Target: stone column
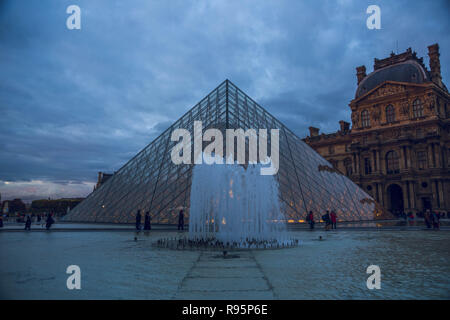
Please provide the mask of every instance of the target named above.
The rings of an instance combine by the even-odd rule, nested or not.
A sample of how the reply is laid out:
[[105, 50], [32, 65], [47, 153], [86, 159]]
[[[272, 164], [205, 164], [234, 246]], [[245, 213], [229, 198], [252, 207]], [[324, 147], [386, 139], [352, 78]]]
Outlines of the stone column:
[[411, 168], [411, 146], [407, 146], [406, 149], [407, 164], [407, 168]]
[[440, 147], [439, 143], [435, 143], [437, 144], [434, 144], [435, 157], [436, 165], [437, 168], [441, 167], [440, 151]]
[[404, 210], [406, 213], [408, 208], [409, 209], [408, 199], [407, 184], [406, 182], [403, 182], [400, 184], [402, 188], [403, 198], [403, 202]]
[[418, 210], [418, 208], [416, 208], [415, 200], [416, 200], [415, 190], [414, 186], [414, 182], [412, 181], [410, 181], [409, 186], [410, 194], [411, 204], [411, 208]]
[[444, 193], [442, 180], [438, 180], [439, 196], [440, 204], [440, 208], [445, 208]]
[[381, 174], [383, 169], [382, 168], [381, 158], [380, 154], [380, 150], [378, 148], [376, 151], [377, 160], [377, 164], [378, 172], [379, 173]]
[[372, 161], [372, 173], [376, 173], [377, 171], [378, 161], [377, 163], [376, 156], [376, 150], [372, 151], [372, 157], [371, 155]]
[[381, 162], [380, 173], [385, 174], [386, 174], [386, 157], [384, 156], [382, 157], [381, 158]]
[[428, 159], [428, 163], [430, 168], [433, 168], [434, 167], [433, 160], [432, 152], [432, 148], [431, 144], [429, 144], [427, 149], [428, 149], [427, 153]]
[[402, 146], [400, 148], [400, 170], [406, 169], [405, 164], [406, 155], [405, 154], [405, 148], [406, 147]]
[[438, 197], [437, 193], [435, 180], [430, 180], [432, 192], [432, 207], [433, 209], [438, 208], [439, 205], [437, 199], [438, 201]]
[[383, 206], [384, 208], [385, 206], [383, 194], [384, 185], [382, 184], [378, 184], [378, 192], [379, 204]]

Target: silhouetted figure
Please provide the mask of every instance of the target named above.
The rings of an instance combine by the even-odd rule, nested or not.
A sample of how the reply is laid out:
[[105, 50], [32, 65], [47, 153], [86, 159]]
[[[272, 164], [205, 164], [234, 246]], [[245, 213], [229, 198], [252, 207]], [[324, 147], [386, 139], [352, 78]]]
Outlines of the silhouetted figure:
[[41, 220], [41, 214], [38, 214], [37, 217], [37, 222], [39, 223]]
[[179, 214], [178, 225], [178, 230], [184, 230], [184, 214], [183, 210], [180, 210]]
[[331, 227], [332, 229], [336, 229], [337, 227], [337, 215], [333, 209], [330, 214], [331, 223]]
[[137, 211], [136, 220], [136, 230], [141, 230], [141, 215], [140, 210]]
[[307, 222], [308, 222], [310, 226], [310, 230], [313, 230], [314, 228], [315, 223], [314, 218], [313, 212], [311, 211], [309, 211], [309, 214], [307, 216]]
[[151, 218], [149, 213], [148, 210], [145, 214], [144, 229], [145, 230], [151, 230]]
[[325, 230], [327, 231], [329, 230], [330, 222], [330, 215], [328, 210], [327, 210], [325, 215], [322, 216], [322, 219], [325, 223]]
[[3, 226], [3, 217], [0, 212], [0, 228], [4, 227]]
[[439, 230], [440, 224], [440, 220], [439, 222], [440, 218], [439, 216], [434, 210], [431, 214], [431, 219], [433, 227], [433, 229]]
[[424, 217], [425, 223], [427, 227], [427, 229], [430, 229], [431, 227], [431, 217], [430, 210], [427, 209]]
[[25, 223], [25, 230], [31, 230], [31, 217], [28, 215], [27, 215]]
[[49, 213], [47, 217], [46, 224], [46, 229], [49, 230], [54, 222], [54, 219], [53, 219], [51, 214]]

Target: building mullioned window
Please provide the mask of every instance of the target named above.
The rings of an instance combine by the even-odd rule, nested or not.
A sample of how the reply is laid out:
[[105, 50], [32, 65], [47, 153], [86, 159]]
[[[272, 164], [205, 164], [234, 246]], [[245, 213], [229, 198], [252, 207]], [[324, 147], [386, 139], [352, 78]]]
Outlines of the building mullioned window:
[[417, 159], [418, 169], [426, 169], [428, 164], [427, 158], [427, 154], [426, 151], [418, 151], [417, 154]]
[[398, 155], [396, 151], [389, 151], [386, 155], [386, 170], [387, 174], [394, 174], [399, 173], [399, 159]]
[[371, 127], [370, 126], [370, 118], [368, 110], [365, 110], [361, 112], [361, 124], [363, 128]]
[[423, 105], [420, 99], [415, 99], [413, 103], [413, 117], [416, 118], [423, 117]]
[[387, 123], [391, 123], [395, 122], [395, 110], [393, 106], [392, 105], [388, 105], [386, 108], [386, 121]]

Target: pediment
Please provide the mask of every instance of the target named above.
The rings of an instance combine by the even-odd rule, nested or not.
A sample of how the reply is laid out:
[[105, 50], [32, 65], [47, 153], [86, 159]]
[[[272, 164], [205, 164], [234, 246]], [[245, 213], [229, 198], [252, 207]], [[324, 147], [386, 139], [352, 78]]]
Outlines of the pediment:
[[359, 103], [363, 101], [374, 100], [384, 97], [403, 93], [407, 91], [409, 87], [423, 87], [427, 85], [421, 84], [410, 83], [390, 81], [385, 81], [365, 94], [354, 101]]

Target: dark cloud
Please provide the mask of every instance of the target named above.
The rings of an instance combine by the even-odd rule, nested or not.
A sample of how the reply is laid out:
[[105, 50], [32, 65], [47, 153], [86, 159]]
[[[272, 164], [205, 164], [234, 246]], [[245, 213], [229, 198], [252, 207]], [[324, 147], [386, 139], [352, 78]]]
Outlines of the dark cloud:
[[73, 1], [5, 1], [0, 1], [0, 170], [0, 193], [27, 197], [84, 195], [90, 191], [98, 171], [115, 171], [226, 78], [231, 80], [301, 137], [307, 135], [307, 126], [314, 125], [326, 132], [336, 130], [340, 119], [350, 120], [349, 101], [353, 98], [356, 87], [355, 67], [364, 64], [371, 71], [374, 57], [384, 57], [394, 50], [402, 51], [411, 46], [428, 63], [426, 46], [439, 41], [444, 82], [449, 79], [447, 60], [450, 52], [448, 6], [447, 1], [377, 1], [382, 11], [382, 30], [366, 29], [366, 9], [373, 1], [340, 0], [336, 1], [186, 1], [182, 0], [160, 1], [135, 0], [131, 1], [77, 0], [82, 10], [82, 30], [71, 31], [66, 28], [66, 9]]

